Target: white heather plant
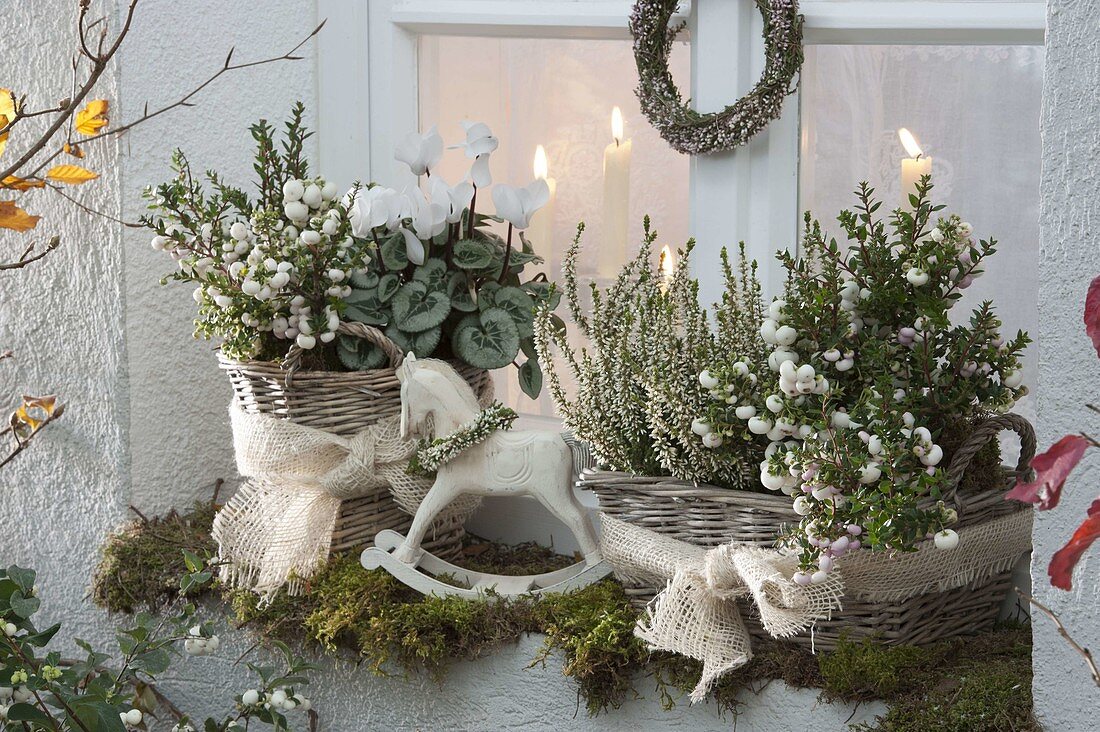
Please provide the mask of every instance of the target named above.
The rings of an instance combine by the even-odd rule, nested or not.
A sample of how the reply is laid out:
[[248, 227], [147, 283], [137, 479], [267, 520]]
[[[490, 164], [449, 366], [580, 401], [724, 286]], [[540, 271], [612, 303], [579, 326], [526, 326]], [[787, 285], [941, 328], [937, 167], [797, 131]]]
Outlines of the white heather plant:
[[[548, 370], [548, 387], [566, 426], [592, 445], [599, 462], [611, 468], [641, 474], [664, 475], [742, 489], [753, 482], [752, 467], [760, 460], [762, 447], [746, 439], [730, 440], [721, 453], [707, 449], [693, 430], [699, 427], [697, 416], [707, 408], [708, 396], [698, 390], [697, 374], [706, 364], [744, 359], [761, 362], [767, 354], [756, 332], [763, 311], [754, 263], [748, 263], [742, 250], [737, 273], [722, 252], [726, 288], [722, 301], [713, 307], [713, 323], [698, 301], [698, 283], [690, 277], [688, 268], [693, 241], [680, 252], [674, 273], [667, 279], [652, 268], [652, 248], [657, 236], [646, 218], [644, 239], [638, 256], [624, 267], [613, 284], [604, 292], [591, 283], [592, 308], [588, 313], [582, 304], [576, 268], [583, 226], [566, 254], [563, 269], [565, 296], [575, 326], [587, 339], [587, 346], [577, 353], [545, 307], [536, 320], [536, 343], [541, 361]], [[555, 349], [576, 386], [576, 399], [569, 398], [553, 358]]]
[[982, 271], [982, 261], [995, 252], [995, 241], [974, 241], [970, 225], [955, 216], [933, 219], [942, 208], [929, 203], [930, 180], [924, 178], [913, 201], [914, 212], [894, 211], [888, 222], [875, 216], [880, 206], [865, 183], [860, 186], [856, 211], [843, 211], [838, 219], [849, 241], [840, 245], [807, 216], [802, 259], [779, 255], [789, 275], [784, 297], [772, 302], [758, 332], [772, 350], [750, 383], [748, 363], [720, 362], [700, 375], [700, 381], [716, 398], [702, 416], [702, 436], [722, 452], [721, 441], [748, 431], [768, 441], [766, 457], [760, 464], [760, 482], [765, 488], [790, 495], [802, 521], [785, 539], [800, 550], [801, 570], [794, 578], [803, 583], [822, 581], [838, 557], [859, 548], [909, 550], [929, 536], [944, 550], [955, 547], [958, 535], [947, 527], [958, 518], [943, 502], [947, 463], [970, 425], [992, 412], [1006, 411], [1027, 389], [1021, 385], [1020, 354], [1030, 339], [1022, 332], [1006, 342], [989, 301], [973, 311], [968, 324], [953, 324], [949, 317], [953, 305]]
[[[222, 339], [222, 351], [231, 358], [272, 360], [286, 357], [293, 344], [304, 351], [310, 368], [362, 370], [382, 367], [386, 360], [382, 350], [365, 340], [337, 333], [342, 322], [358, 322], [378, 327], [403, 350], [420, 356], [459, 360], [478, 368], [493, 369], [515, 364], [521, 350], [528, 359], [519, 365], [520, 384], [532, 398], [541, 390], [542, 376], [532, 340], [535, 306], [545, 303], [555, 306], [558, 298], [542, 274], [523, 282], [525, 265], [539, 262], [521, 233], [550, 194], [542, 179], [521, 189], [498, 183], [491, 191], [500, 218], [476, 213], [477, 191], [492, 184], [488, 161], [499, 143], [484, 123], [465, 123], [465, 142], [459, 146], [473, 162], [467, 179], [453, 186], [431, 171], [443, 156], [443, 141], [435, 129], [405, 137], [394, 154], [418, 177], [425, 176], [428, 194], [418, 185], [399, 191], [375, 185], [357, 185], [344, 195], [322, 177], [310, 176], [302, 151], [309, 134], [302, 125], [303, 106], [295, 105], [281, 145], [265, 120], [253, 125], [259, 194], [255, 200], [209, 171], [205, 177], [210, 189], [204, 191], [181, 152], [173, 156], [174, 180], [145, 192], [154, 213], [142, 221], [155, 232], [152, 247], [168, 252], [180, 267], [170, 278], [195, 283], [196, 335]], [[508, 224], [503, 238], [489, 228], [494, 224]]]

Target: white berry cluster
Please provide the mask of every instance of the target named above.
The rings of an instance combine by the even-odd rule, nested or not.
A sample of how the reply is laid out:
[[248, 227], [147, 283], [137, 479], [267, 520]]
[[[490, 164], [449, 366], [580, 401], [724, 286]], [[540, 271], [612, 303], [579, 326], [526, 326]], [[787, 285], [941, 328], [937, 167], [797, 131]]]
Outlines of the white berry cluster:
[[946, 427], [980, 418], [983, 413], [1006, 409], [1027, 390], [1022, 385], [1020, 354], [1029, 341], [1024, 333], [1006, 342], [989, 302], [976, 309], [966, 325], [957, 325], [948, 314], [960, 295], [982, 271], [982, 260], [995, 251], [995, 242], [974, 242], [970, 225], [953, 216], [930, 221], [935, 208], [924, 200], [915, 215], [895, 211], [892, 224], [876, 220], [870, 189], [862, 188], [857, 212], [843, 212], [839, 219], [850, 239], [846, 249], [808, 221], [801, 259], [780, 255], [790, 276], [784, 297], [773, 300], [760, 324], [759, 336], [769, 349], [766, 366], [743, 363], [717, 364], [699, 374], [700, 385], [712, 396], [711, 409], [695, 419], [691, 427], [707, 447], [720, 451], [733, 438], [767, 441], [759, 475], [762, 488], [792, 496], [794, 511], [804, 518], [787, 540], [801, 550], [800, 583], [821, 582], [839, 557], [859, 547], [907, 549], [927, 537], [946, 550], [958, 543], [957, 534], [944, 526], [958, 518], [935, 499], [945, 487], [944, 448], [936, 439]]
[[215, 635], [204, 634], [203, 628], [197, 624], [190, 629], [187, 636], [184, 641], [184, 649], [187, 654], [193, 656], [202, 656], [214, 654], [218, 649], [220, 645], [219, 637]]
[[32, 693], [25, 684], [12, 687], [0, 686], [0, 721], [6, 721], [8, 709], [12, 704], [29, 702], [33, 697]]
[[309, 711], [312, 707], [310, 700], [303, 695], [294, 693], [292, 689], [286, 688], [275, 688], [269, 692], [253, 689], [245, 691], [240, 698], [240, 705], [245, 712], [259, 708], [269, 709], [280, 712], [287, 712], [296, 710], [303, 711]]
[[211, 210], [200, 189], [179, 184], [175, 189], [162, 187], [154, 201], [162, 216], [155, 224], [158, 232], [151, 242], [154, 249], [169, 252], [180, 268], [173, 278], [197, 283], [193, 295], [201, 313], [197, 323], [201, 335], [223, 335], [227, 354], [246, 358], [262, 350], [264, 338], [293, 342], [306, 351], [335, 339], [344, 298], [351, 294], [350, 278], [370, 262], [366, 247], [355, 242], [346, 204], [334, 183], [319, 178], [290, 178], [282, 183], [275, 205], [229, 210], [223, 200]]

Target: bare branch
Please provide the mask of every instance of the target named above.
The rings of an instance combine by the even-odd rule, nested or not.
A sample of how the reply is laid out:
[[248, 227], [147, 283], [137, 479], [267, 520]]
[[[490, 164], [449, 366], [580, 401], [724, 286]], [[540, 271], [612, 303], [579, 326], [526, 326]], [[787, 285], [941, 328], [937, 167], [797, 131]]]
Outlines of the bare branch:
[[47, 183], [46, 188], [54, 192], [83, 211], [92, 215], [103, 218], [122, 225], [129, 228], [142, 228], [142, 224], [135, 222], [130, 222], [87, 205], [67, 194], [62, 186]]
[[1095, 684], [1100, 688], [1100, 672], [1090, 650], [1082, 646], [1071, 636], [1058, 615], [1048, 607], [1016, 587], [1015, 590], [1020, 597], [1028, 602], [1049, 617], [1054, 623], [1058, 632], [1077, 653], [1083, 657]]
[[[2, 468], [12, 461], [17, 456], [28, 446], [32, 439], [63, 414], [64, 410], [64, 405], [59, 405], [52, 414], [39, 424], [40, 425], [23, 440], [16, 439], [16, 447], [4, 458], [0, 462], [0, 468]], [[0, 433], [9, 432], [14, 433], [13, 428], [9, 427], [5, 431]]]
[[143, 115], [128, 123], [86, 138], [81, 144], [86, 144], [102, 138], [119, 135], [139, 125], [176, 108], [193, 106], [190, 100], [196, 95], [224, 74], [230, 72], [283, 61], [300, 61], [302, 57], [293, 54], [321, 31], [327, 21], [322, 21], [317, 27], [291, 49], [281, 55], [244, 63], [232, 64], [231, 59], [235, 49], [230, 50], [222, 67], [204, 81], [178, 100], [149, 113], [147, 103]]
[[47, 244], [45, 248], [40, 251], [36, 254], [30, 254], [34, 249], [34, 243], [30, 244], [24, 251], [20, 258], [14, 262], [0, 263], [0, 271], [18, 269], [22, 268], [45, 257], [60, 246], [60, 236], [54, 235]]

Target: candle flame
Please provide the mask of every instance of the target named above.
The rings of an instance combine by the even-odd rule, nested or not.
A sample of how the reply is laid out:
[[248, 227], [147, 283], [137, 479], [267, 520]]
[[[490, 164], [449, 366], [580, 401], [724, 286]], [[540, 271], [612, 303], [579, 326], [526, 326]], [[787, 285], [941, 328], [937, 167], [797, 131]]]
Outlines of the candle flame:
[[675, 266], [674, 254], [668, 245], [664, 245], [661, 250], [659, 257], [659, 271], [663, 279], [670, 280], [674, 274]]
[[613, 138], [617, 146], [623, 140], [624, 134], [624, 123], [622, 114], [619, 107], [615, 106], [612, 111], [611, 126]]
[[898, 134], [903, 146], [911, 158], [920, 158], [924, 153], [912, 133], [907, 128], [899, 128]]
[[548, 158], [544, 147], [541, 144], [537, 146], [533, 162], [533, 171], [535, 179], [547, 180], [548, 176]]

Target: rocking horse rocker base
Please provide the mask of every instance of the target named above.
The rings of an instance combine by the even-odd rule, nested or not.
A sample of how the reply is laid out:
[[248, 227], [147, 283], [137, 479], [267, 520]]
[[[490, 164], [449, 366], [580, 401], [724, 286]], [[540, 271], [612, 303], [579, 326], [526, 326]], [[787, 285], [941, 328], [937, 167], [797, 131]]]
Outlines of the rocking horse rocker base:
[[[391, 530], [384, 530], [375, 537], [375, 545], [364, 550], [361, 556], [361, 564], [368, 569], [382, 568], [404, 584], [421, 593], [442, 596], [456, 596], [468, 599], [476, 599], [490, 590], [501, 596], [568, 592], [588, 585], [609, 575], [612, 568], [604, 561], [583, 561], [556, 571], [535, 575], [513, 576], [482, 573], [455, 566], [421, 549], [415, 563], [410, 564], [397, 559], [392, 553], [406, 541], [404, 535]], [[436, 578], [442, 575], [466, 585], [469, 589], [444, 582]]]

